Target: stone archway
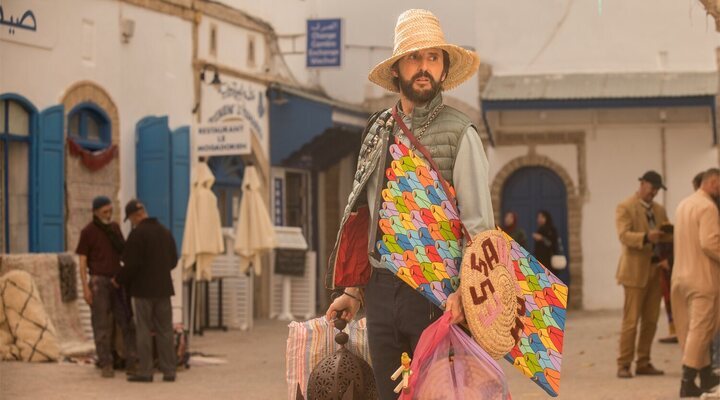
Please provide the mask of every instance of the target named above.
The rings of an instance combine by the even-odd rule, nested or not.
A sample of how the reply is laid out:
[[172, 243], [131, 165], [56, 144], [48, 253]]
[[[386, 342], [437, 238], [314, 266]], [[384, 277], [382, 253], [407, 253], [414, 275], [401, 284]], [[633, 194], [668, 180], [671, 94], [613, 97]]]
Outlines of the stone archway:
[[[99, 171], [92, 172], [83, 166], [79, 158], [71, 156], [68, 149], [65, 154], [66, 164], [65, 188], [66, 194], [66, 245], [68, 250], [73, 250], [77, 244], [81, 230], [92, 218], [91, 202], [96, 195], [104, 195], [110, 197], [113, 201], [115, 220], [120, 220], [120, 207], [118, 195], [120, 188], [120, 166], [119, 155], [122, 149], [118, 149], [117, 157]], [[65, 112], [65, 137], [68, 137], [68, 115], [77, 106], [84, 103], [92, 103], [104, 111], [110, 121], [111, 145], [118, 145], [120, 136], [119, 113], [115, 103], [105, 89], [91, 81], [80, 81], [69, 87], [64, 94], [61, 99]]]
[[509, 162], [498, 172], [493, 181], [491, 188], [492, 201], [495, 206], [496, 220], [500, 220], [503, 187], [507, 179], [518, 170], [525, 167], [542, 167], [550, 169], [560, 177], [565, 185], [567, 193], [568, 221], [568, 248], [570, 273], [572, 277], [569, 290], [570, 294], [568, 308], [575, 309], [582, 309], [582, 286], [583, 278], [582, 269], [583, 263], [582, 254], [581, 227], [582, 217], [581, 212], [582, 202], [576, 186], [565, 169], [546, 156], [530, 153], [530, 154], [516, 158]]

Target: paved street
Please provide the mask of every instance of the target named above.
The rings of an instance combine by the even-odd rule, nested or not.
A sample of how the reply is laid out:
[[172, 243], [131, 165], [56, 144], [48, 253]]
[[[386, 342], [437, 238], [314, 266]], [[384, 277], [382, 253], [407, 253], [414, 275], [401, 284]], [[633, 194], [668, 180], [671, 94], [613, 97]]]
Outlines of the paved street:
[[[287, 331], [285, 322], [259, 320], [251, 332], [209, 332], [203, 337], [195, 337], [192, 350], [211, 355], [225, 356], [227, 364], [215, 366], [196, 366], [179, 374], [176, 383], [157, 382], [161, 375], [156, 375], [156, 382], [151, 384], [132, 384], [125, 382], [123, 374], [117, 374], [114, 379], [101, 379], [97, 370], [91, 366], [44, 364], [0, 363], [0, 399], [137, 399], [147, 400], [160, 399], [229, 399], [262, 400], [287, 398], [284, 376], [285, 364], [284, 353]], [[615, 379], [615, 362], [620, 316], [619, 311], [569, 315], [560, 399], [676, 399], [680, 377], [678, 361], [680, 356], [678, 345], [655, 344], [653, 351], [654, 364], [667, 372], [664, 377], [638, 377], [628, 380]], [[502, 361], [509, 378], [510, 389], [515, 400], [549, 398], [541, 390]], [[663, 336], [668, 329], [662, 318], [657, 334]]]

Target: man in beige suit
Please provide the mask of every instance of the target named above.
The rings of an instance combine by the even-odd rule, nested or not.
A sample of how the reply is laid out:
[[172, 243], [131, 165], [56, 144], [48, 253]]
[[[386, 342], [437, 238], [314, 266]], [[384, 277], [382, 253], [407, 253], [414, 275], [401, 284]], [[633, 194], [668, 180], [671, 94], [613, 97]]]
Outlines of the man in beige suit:
[[[718, 324], [720, 287], [720, 218], [715, 202], [720, 194], [720, 169], [714, 168], [704, 173], [700, 189], [680, 203], [676, 211], [675, 246], [675, 263], [671, 281], [671, 297], [679, 341], [683, 352], [682, 362], [683, 370], [680, 393], [681, 397], [698, 396], [720, 383], [720, 378], [713, 374], [710, 356], [710, 345]], [[699, 372], [700, 378], [700, 388], [694, 382]]]
[[[637, 342], [636, 375], [662, 375], [663, 371], [656, 369], [650, 362], [650, 352], [653, 339], [656, 331], [662, 294], [661, 290], [659, 268], [667, 267], [667, 260], [660, 260], [655, 246], [662, 241], [669, 241], [672, 237], [663, 234], [658, 228], [669, 221], [664, 207], [653, 201], [659, 190], [666, 189], [663, 184], [661, 175], [654, 171], [648, 171], [640, 179], [640, 187], [636, 193], [618, 205], [616, 211], [616, 225], [619, 239], [622, 245], [622, 252], [619, 262], [616, 279], [624, 287], [624, 305], [617, 376], [621, 378], [631, 378], [630, 366], [636, 353], [636, 339]], [[640, 331], [638, 336], [638, 322], [640, 322]]]

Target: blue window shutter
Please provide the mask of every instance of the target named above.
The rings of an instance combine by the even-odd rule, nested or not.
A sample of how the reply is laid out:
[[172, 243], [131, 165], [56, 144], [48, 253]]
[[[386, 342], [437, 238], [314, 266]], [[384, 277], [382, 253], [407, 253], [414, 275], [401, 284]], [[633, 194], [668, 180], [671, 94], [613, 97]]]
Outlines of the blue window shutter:
[[33, 171], [32, 187], [33, 191], [32, 198], [35, 209], [30, 212], [36, 216], [34, 220], [34, 226], [30, 250], [34, 252], [65, 252], [65, 233], [64, 202], [65, 198], [64, 181], [64, 110], [62, 105], [58, 105], [41, 112], [37, 131], [34, 140], [35, 167]]
[[171, 174], [170, 167], [171, 143], [167, 117], [146, 117], [139, 121], [136, 127], [136, 177], [137, 197], [145, 206], [149, 216], [157, 218], [165, 226], [171, 229], [171, 201], [170, 190]]
[[177, 245], [179, 253], [181, 250], [188, 202], [190, 190], [190, 130], [188, 126], [184, 126], [175, 130], [171, 137], [172, 145], [171, 192], [172, 190], [172, 220], [171, 229]]

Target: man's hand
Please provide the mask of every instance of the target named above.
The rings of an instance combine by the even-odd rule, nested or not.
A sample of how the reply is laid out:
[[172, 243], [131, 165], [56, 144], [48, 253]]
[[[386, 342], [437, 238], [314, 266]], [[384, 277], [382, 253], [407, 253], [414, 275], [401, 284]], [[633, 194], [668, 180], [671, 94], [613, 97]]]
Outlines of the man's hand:
[[666, 259], [664, 260], [663, 260], [658, 263], [658, 266], [664, 270], [669, 271], [670, 271], [670, 265], [668, 260]]
[[93, 298], [92, 290], [90, 289], [89, 285], [84, 285], [83, 288], [83, 296], [86, 302], [89, 306], [92, 306]]
[[446, 303], [446, 311], [450, 311], [452, 316], [450, 322], [453, 324], [460, 324], [465, 322], [465, 318], [463, 306], [460, 295], [457, 291], [448, 296]]
[[[328, 321], [330, 321], [335, 318], [337, 313], [341, 311], [343, 313], [339, 317], [347, 321], [351, 321], [359, 310], [361, 305], [360, 301], [353, 298], [345, 294], [343, 294], [335, 299], [330, 305], [325, 316]], [[357, 297], [359, 297], [359, 291]]]
[[116, 280], [116, 279], [114, 276], [111, 280], [112, 285], [117, 289], [118, 288], [120, 288], [120, 286]]
[[533, 238], [537, 241], [540, 241], [544, 239], [544, 237], [540, 234], [536, 232], [532, 234]]
[[647, 234], [648, 241], [655, 244], [659, 243], [660, 240], [663, 235], [663, 232], [657, 229], [652, 229], [654, 230], [650, 230]]

